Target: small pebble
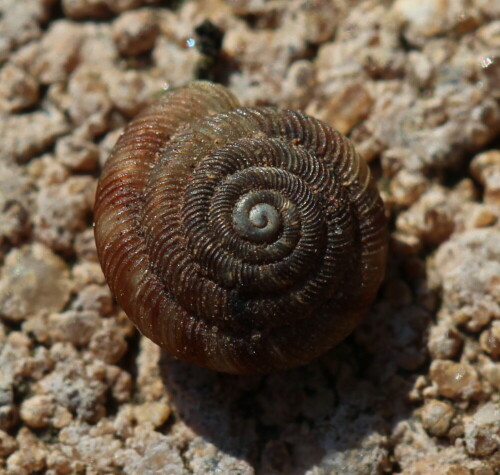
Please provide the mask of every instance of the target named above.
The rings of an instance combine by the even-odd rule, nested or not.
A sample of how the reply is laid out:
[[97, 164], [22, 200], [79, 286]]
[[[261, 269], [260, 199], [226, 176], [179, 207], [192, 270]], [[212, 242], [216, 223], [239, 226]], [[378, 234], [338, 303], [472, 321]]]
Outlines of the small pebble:
[[480, 337], [480, 342], [482, 349], [492, 356], [495, 360], [500, 359], [500, 321], [494, 321], [489, 329], [483, 331]]
[[481, 392], [481, 388], [476, 370], [469, 364], [458, 363], [447, 360], [434, 360], [431, 365], [430, 370], [430, 378], [437, 386], [440, 395], [447, 398], [458, 400], [470, 400], [478, 397]]
[[434, 400], [430, 400], [425, 403], [421, 413], [422, 423], [424, 427], [431, 435], [442, 436], [446, 434], [450, 426], [451, 420], [454, 415], [454, 410], [450, 403]]
[[153, 48], [158, 34], [158, 26], [153, 12], [146, 10], [139, 10], [122, 14], [113, 24], [113, 37], [118, 49], [122, 55], [132, 56], [147, 52]]
[[72, 302], [72, 308], [77, 311], [95, 312], [102, 316], [108, 316], [112, 314], [114, 308], [113, 305], [113, 300], [109, 288], [103, 285], [91, 284], [81, 289], [77, 298]]
[[70, 169], [76, 172], [90, 172], [94, 171], [98, 163], [99, 151], [97, 145], [83, 138], [76, 136], [68, 136], [58, 141], [56, 147], [56, 156], [59, 161]]
[[430, 353], [433, 359], [453, 359], [458, 355], [462, 347], [463, 341], [462, 337], [458, 331], [448, 322], [444, 321], [442, 322], [438, 322], [438, 325], [432, 326], [430, 330], [428, 345]]
[[133, 415], [136, 421], [140, 424], [150, 422], [154, 428], [159, 427], [165, 423], [169, 416], [171, 411], [168, 405], [164, 402], [157, 401], [159, 402], [150, 402], [137, 406], [133, 407]]
[[478, 182], [484, 186], [484, 202], [497, 206], [500, 205], [500, 150], [492, 150], [476, 155], [471, 162], [470, 167], [471, 174]]
[[479, 408], [471, 417], [465, 417], [465, 442], [467, 451], [473, 455], [483, 457], [491, 454], [500, 447], [500, 404], [488, 403]]
[[41, 428], [46, 427], [50, 424], [50, 420], [55, 411], [55, 404], [53, 399], [49, 396], [43, 395], [39, 395], [25, 400], [21, 406], [20, 413], [21, 418], [30, 428]]
[[69, 274], [66, 263], [49, 249], [38, 243], [27, 245], [19, 249], [14, 249], [7, 255], [0, 280], [0, 316], [15, 321], [22, 321], [33, 315], [51, 312], [56, 312], [62, 309], [68, 300], [70, 291]]
[[4, 431], [0, 429], [0, 457], [6, 457], [16, 450], [17, 444], [16, 440]]
[[17, 474], [30, 474], [42, 471], [46, 465], [46, 460], [47, 452], [41, 441], [37, 438], [35, 434], [30, 431], [26, 427], [22, 427], [17, 436], [17, 441], [20, 449], [10, 455], [7, 460], [7, 465], [8, 473]]
[[316, 107], [320, 110], [316, 112], [309, 108], [307, 112], [315, 116], [324, 121], [329, 125], [344, 134], [348, 133], [353, 127], [367, 117], [373, 101], [369, 93], [363, 85], [358, 83], [348, 85], [325, 103], [325, 101], [321, 101], [321, 105]]
[[91, 178], [86, 176], [74, 176], [62, 183], [44, 187], [37, 195], [36, 203], [38, 210], [34, 222], [35, 226], [34, 231], [37, 238], [55, 251], [70, 253], [74, 251], [74, 241], [77, 233], [87, 228], [92, 206], [92, 202], [95, 192], [95, 184]]
[[128, 346], [122, 335], [118, 334], [115, 329], [111, 329], [107, 330], [101, 330], [95, 333], [90, 341], [89, 348], [94, 356], [109, 364], [115, 364], [121, 359], [127, 350]]
[[66, 118], [62, 112], [54, 107], [47, 110], [31, 112], [19, 115], [8, 115], [4, 114], [0, 115], [0, 138], [2, 145], [2, 158], [13, 162], [24, 163], [39, 154], [47, 150], [55, 143], [57, 138], [68, 133], [70, 128]]
[[36, 104], [39, 99], [39, 85], [34, 77], [17, 66], [8, 64], [0, 70], [0, 112], [19, 112]]
[[49, 316], [48, 321], [49, 330], [52, 341], [69, 342], [76, 346], [84, 346], [88, 344], [93, 335], [101, 325], [99, 315], [94, 311], [85, 311], [69, 310], [62, 313], [54, 313]]
[[60, 21], [52, 24], [48, 31], [44, 36], [38, 50], [27, 66], [31, 72], [41, 83], [46, 85], [59, 82], [66, 80], [68, 75], [74, 70], [79, 61], [79, 53], [83, 38], [82, 26], [66, 21]]

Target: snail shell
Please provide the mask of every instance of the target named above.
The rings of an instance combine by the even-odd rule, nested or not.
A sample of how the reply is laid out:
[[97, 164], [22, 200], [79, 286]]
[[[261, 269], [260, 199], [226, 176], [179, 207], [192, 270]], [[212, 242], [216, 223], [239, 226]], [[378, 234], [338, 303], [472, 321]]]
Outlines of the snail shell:
[[95, 235], [98, 253], [107, 282], [121, 307], [144, 335], [178, 358], [219, 371], [234, 373], [269, 372], [301, 365], [318, 356], [346, 337], [369, 309], [383, 277], [386, 257], [387, 235], [383, 205], [367, 165], [360, 159], [349, 140], [323, 123], [300, 112], [269, 107], [240, 107], [236, 98], [223, 86], [199, 81], [164, 93], [127, 126], [105, 165], [98, 187], [95, 208]]

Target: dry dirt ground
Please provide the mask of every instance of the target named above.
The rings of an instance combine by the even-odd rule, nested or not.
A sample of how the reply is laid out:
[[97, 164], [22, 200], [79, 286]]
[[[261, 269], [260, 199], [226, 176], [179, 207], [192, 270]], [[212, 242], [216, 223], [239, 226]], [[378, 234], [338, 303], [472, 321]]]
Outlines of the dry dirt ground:
[[[494, 475], [500, 471], [500, 2], [489, 0], [237, 0], [0, 0], [0, 474], [312, 474]], [[272, 104], [305, 110], [348, 135], [373, 169], [386, 205], [391, 235], [387, 276], [375, 306], [363, 325], [344, 343], [308, 366], [281, 374], [247, 377], [220, 375], [173, 361], [140, 336], [113, 301], [97, 262], [92, 229], [92, 204], [99, 171], [122, 128], [155, 92], [203, 77], [227, 84], [245, 105]], [[217, 31], [223, 32], [222, 45], [217, 45]]]

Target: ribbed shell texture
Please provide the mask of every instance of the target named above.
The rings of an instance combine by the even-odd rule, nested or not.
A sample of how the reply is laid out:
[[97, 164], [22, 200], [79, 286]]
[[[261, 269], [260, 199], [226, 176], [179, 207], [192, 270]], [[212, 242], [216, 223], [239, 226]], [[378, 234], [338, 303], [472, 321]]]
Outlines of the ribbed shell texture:
[[98, 187], [95, 208], [95, 235], [100, 262], [109, 285], [119, 304], [141, 332], [174, 356], [215, 370], [233, 373], [269, 372], [301, 365], [318, 356], [346, 337], [370, 308], [384, 274], [387, 246], [387, 233], [383, 205], [369, 169], [346, 138], [323, 123], [300, 112], [269, 107], [242, 108], [227, 88], [206, 82], [195, 82], [163, 94], [130, 123], [107, 160]]

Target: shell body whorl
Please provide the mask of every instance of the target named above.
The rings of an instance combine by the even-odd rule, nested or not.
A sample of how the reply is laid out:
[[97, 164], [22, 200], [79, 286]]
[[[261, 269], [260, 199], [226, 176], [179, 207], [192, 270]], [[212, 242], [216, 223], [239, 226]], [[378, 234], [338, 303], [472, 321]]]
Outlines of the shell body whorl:
[[321, 122], [300, 112], [266, 107], [242, 108], [227, 88], [205, 82], [195, 82], [162, 95], [127, 126], [106, 163], [98, 186], [95, 208], [95, 235], [99, 258], [108, 283], [119, 303], [140, 331], [174, 356], [208, 368], [233, 373], [269, 372], [305, 364], [346, 337], [369, 309], [383, 277], [387, 248], [387, 232], [382, 202], [366, 164], [360, 159], [348, 139]]

